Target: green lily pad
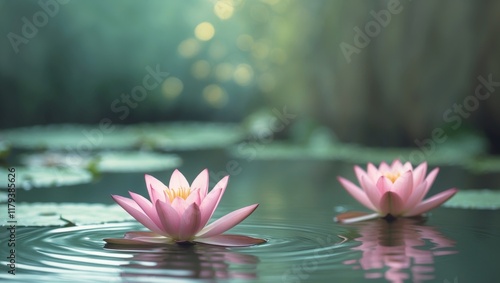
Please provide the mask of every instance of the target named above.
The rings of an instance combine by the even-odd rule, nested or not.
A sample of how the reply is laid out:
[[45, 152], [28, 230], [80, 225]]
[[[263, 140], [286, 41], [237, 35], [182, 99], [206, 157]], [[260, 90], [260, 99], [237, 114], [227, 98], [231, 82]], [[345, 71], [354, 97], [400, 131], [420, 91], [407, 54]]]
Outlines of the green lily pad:
[[491, 210], [500, 209], [500, 190], [495, 190], [483, 189], [481, 190], [463, 190], [459, 191], [449, 200], [442, 205], [445, 207], [460, 208], [469, 209], [487, 209]]
[[146, 172], [157, 171], [174, 168], [180, 166], [182, 160], [177, 155], [147, 152], [109, 152], [99, 154], [96, 167], [98, 171], [103, 172]]
[[168, 154], [145, 151], [135, 151], [131, 152], [121, 151], [113, 151], [111, 152], [103, 152], [93, 155], [89, 155], [81, 156], [77, 154], [58, 152], [49, 152], [30, 154], [21, 156], [21, 162], [28, 166], [45, 166], [49, 167], [56, 166], [64, 166], [84, 168], [101, 172], [132, 172], [155, 171], [169, 169], [177, 167], [181, 164], [181, 160], [179, 156], [172, 154]]
[[423, 154], [422, 150], [415, 148], [380, 148], [366, 147], [353, 144], [347, 144], [325, 140], [314, 139], [311, 143], [305, 145], [301, 145], [284, 142], [275, 142], [268, 144], [262, 144], [257, 141], [238, 145], [231, 148], [231, 154], [236, 157], [241, 158], [248, 158], [251, 152], [254, 158], [259, 159], [314, 159], [339, 160], [354, 163], [376, 163], [398, 159], [402, 161], [411, 161], [415, 164], [425, 161], [432, 165], [464, 165], [475, 156], [481, 153], [484, 149], [483, 140], [475, 137], [466, 137], [452, 141], [448, 141], [445, 147], [438, 147], [432, 151], [432, 154]]
[[[113, 222], [129, 221], [134, 219], [119, 206], [115, 204], [111, 205], [78, 203], [17, 203], [16, 206], [15, 220], [17, 220], [17, 226], [69, 226], [78, 225], [97, 224]], [[7, 223], [5, 212], [0, 218], [3, 223]]]
[[244, 138], [244, 132], [237, 124], [207, 123], [171, 123], [169, 124], [145, 124], [138, 126], [142, 132], [143, 143], [156, 149], [167, 150], [186, 150], [199, 149], [222, 148], [232, 145]]
[[500, 172], [500, 158], [496, 157], [489, 157], [485, 158], [482, 158], [474, 160], [473, 160], [465, 165], [466, 169], [467, 169], [475, 173], [491, 173]]
[[124, 126], [111, 124], [106, 127], [98, 125], [93, 126], [72, 124], [39, 126], [2, 130], [0, 134], [12, 147], [24, 149], [40, 149], [63, 150], [83, 155], [99, 149], [115, 149], [138, 148], [146, 147], [165, 150], [182, 149], [180, 150], [215, 148], [223, 148], [240, 140], [244, 137], [244, 132], [237, 124], [207, 123], [179, 123], [141, 124]]
[[[87, 183], [92, 182], [92, 174], [88, 171], [81, 168], [69, 167], [27, 167], [15, 166], [15, 182], [16, 188], [31, 189], [31, 188], [46, 187], [63, 186]], [[0, 188], [7, 188], [9, 184], [7, 178], [0, 178]], [[9, 172], [8, 172], [7, 168], [0, 167], [0, 176], [7, 176]]]

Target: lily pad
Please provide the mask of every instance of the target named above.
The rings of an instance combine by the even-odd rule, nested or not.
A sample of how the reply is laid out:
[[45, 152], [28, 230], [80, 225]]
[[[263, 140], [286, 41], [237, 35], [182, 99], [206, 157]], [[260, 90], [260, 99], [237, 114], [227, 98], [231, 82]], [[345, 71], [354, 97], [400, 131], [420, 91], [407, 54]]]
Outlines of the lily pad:
[[486, 158], [482, 158], [474, 160], [473, 160], [465, 165], [466, 169], [476, 173], [491, 173], [500, 172], [500, 158], [496, 157], [488, 157]]
[[169, 169], [177, 167], [181, 164], [181, 158], [177, 155], [151, 152], [147, 151], [112, 151], [110, 152], [103, 152], [93, 155], [89, 155], [81, 156], [77, 154], [58, 152], [48, 152], [33, 154], [29, 154], [21, 156], [21, 162], [28, 166], [62, 166], [79, 167], [102, 172], [132, 172], [155, 171]]
[[415, 164], [425, 160], [432, 165], [464, 165], [475, 156], [481, 154], [484, 148], [482, 139], [471, 137], [465, 137], [452, 141], [448, 141], [445, 147], [438, 147], [432, 151], [432, 154], [424, 154], [422, 150], [415, 148], [378, 148], [368, 147], [352, 144], [347, 144], [336, 142], [316, 140], [312, 143], [304, 145], [293, 144], [286, 142], [274, 142], [270, 144], [262, 144], [258, 142], [241, 144], [231, 148], [231, 154], [239, 158], [248, 158], [249, 152], [255, 153], [255, 159], [320, 159], [348, 161], [354, 163], [365, 163], [369, 162], [376, 163], [398, 159], [405, 161], [410, 161]]
[[98, 171], [103, 172], [146, 172], [157, 171], [174, 168], [180, 166], [182, 160], [177, 155], [171, 154], [166, 154], [147, 152], [110, 152], [99, 154], [97, 164], [96, 166]]
[[[83, 203], [17, 203], [15, 218], [18, 226], [67, 226], [108, 223], [133, 220], [134, 219], [118, 205], [91, 204]], [[1, 219], [2, 223], [7, 223], [7, 220], [3, 214]]]
[[[88, 171], [81, 168], [69, 167], [25, 167], [15, 166], [15, 182], [16, 188], [30, 189], [40, 187], [46, 187], [63, 186], [87, 183], [92, 182], [92, 174]], [[8, 188], [8, 182], [7, 178], [2, 178], [0, 181], [0, 188]], [[0, 167], [0, 176], [7, 176], [8, 172], [7, 168]]]
[[222, 148], [232, 145], [244, 138], [244, 131], [236, 124], [210, 123], [171, 123], [169, 124], [145, 124], [137, 126], [142, 132], [143, 143], [156, 149], [169, 150], [186, 150], [199, 149]]
[[500, 190], [495, 190], [483, 189], [481, 190], [463, 190], [459, 191], [449, 200], [442, 205], [445, 207], [460, 208], [469, 209], [487, 209], [491, 210], [500, 209]]
[[3, 136], [6, 142], [17, 148], [28, 149], [39, 149], [62, 150], [73, 152], [83, 155], [91, 151], [101, 149], [150, 148], [166, 150], [182, 149], [180, 150], [215, 148], [223, 148], [242, 139], [245, 133], [237, 124], [208, 123], [185, 123], [177, 122], [173, 123], [124, 125], [109, 125], [105, 127], [101, 125], [85, 125], [71, 124], [38, 126], [4, 130], [0, 132], [0, 136]]

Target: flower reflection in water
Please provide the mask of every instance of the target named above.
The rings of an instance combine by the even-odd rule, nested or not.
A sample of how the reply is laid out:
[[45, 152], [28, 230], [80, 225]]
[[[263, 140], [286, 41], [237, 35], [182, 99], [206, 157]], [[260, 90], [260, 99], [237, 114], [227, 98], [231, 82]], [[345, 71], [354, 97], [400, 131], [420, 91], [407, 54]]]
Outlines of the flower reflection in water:
[[365, 271], [365, 278], [371, 279], [384, 277], [391, 282], [403, 282], [410, 279], [414, 282], [420, 282], [433, 279], [434, 266], [433, 265], [435, 256], [440, 256], [458, 253], [453, 249], [455, 242], [441, 234], [435, 227], [427, 226], [423, 226], [424, 218], [400, 218], [391, 222], [381, 219], [374, 221], [358, 223], [352, 226], [359, 227], [359, 232], [360, 236], [354, 239], [362, 244], [352, 249], [362, 251], [362, 257], [358, 260], [347, 260], [343, 264], [352, 265], [354, 269], [361, 269]]
[[164, 282], [164, 280], [173, 279], [177, 282], [183, 279], [193, 279], [197, 278], [206, 279], [257, 279], [256, 271], [259, 260], [256, 256], [235, 252], [222, 247], [201, 244], [156, 246], [130, 246], [110, 244], [105, 244], [105, 249], [129, 253], [131, 256], [129, 263], [121, 266], [123, 270], [120, 275], [126, 281], [130, 280], [134, 281], [142, 279], [148, 279], [147, 282]]

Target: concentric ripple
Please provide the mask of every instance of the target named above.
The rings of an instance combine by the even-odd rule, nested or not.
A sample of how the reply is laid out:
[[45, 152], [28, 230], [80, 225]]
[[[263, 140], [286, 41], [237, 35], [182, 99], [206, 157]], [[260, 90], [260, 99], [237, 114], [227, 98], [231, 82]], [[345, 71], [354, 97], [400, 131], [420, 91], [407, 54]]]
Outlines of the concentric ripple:
[[[226, 248], [199, 244], [186, 246], [172, 245], [161, 247], [130, 247], [105, 245], [103, 238], [120, 237], [126, 232], [134, 230], [141, 230], [142, 227], [135, 222], [58, 228], [18, 228], [16, 244], [16, 277], [2, 274], [0, 278], [6, 278], [25, 281], [50, 282], [100, 282], [104, 281], [149, 282], [164, 282], [169, 279], [179, 282], [197, 279], [213, 279], [222, 280], [253, 279], [276, 276], [276, 270], [280, 270], [279, 275], [286, 276], [299, 266], [303, 265], [308, 268], [313, 264], [315, 269], [341, 262], [333, 255], [348, 251], [345, 244], [339, 244], [342, 240], [330, 228], [313, 226], [299, 227], [284, 224], [272, 225], [243, 224], [235, 228], [232, 233], [264, 238], [269, 242], [258, 246], [242, 248]], [[2, 259], [1, 264], [5, 266], [7, 262]], [[266, 268], [261, 268], [264, 262]], [[331, 259], [318, 261], [327, 258]]]

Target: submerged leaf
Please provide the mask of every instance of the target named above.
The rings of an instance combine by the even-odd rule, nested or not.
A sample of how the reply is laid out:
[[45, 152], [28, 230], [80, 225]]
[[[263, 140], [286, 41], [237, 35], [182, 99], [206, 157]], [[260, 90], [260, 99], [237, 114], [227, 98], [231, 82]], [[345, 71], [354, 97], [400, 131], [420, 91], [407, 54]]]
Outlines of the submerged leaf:
[[500, 209], [500, 191], [497, 190], [495, 191], [487, 189], [480, 190], [462, 190], [457, 192], [454, 197], [453, 197], [442, 205], [445, 207], [459, 208], [470, 209], [488, 209], [492, 210], [496, 209]]

